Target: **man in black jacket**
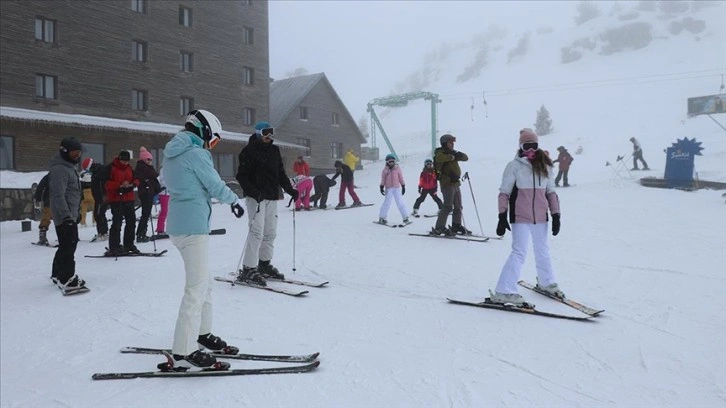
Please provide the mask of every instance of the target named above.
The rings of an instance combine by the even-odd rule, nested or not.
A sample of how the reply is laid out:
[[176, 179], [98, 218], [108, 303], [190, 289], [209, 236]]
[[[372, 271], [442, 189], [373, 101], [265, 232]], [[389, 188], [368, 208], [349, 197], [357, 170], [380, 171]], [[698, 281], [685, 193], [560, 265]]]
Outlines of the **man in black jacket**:
[[[327, 209], [327, 203], [328, 195], [330, 187], [335, 186], [337, 182], [329, 178], [325, 175], [319, 175], [315, 176], [313, 180], [315, 193], [311, 196], [310, 201], [314, 203], [314, 205], [321, 209]], [[318, 200], [320, 200], [320, 203], [318, 207]]]
[[239, 153], [239, 166], [236, 178], [244, 192], [249, 220], [249, 231], [243, 261], [243, 268], [239, 273], [238, 280], [264, 286], [266, 285], [265, 278], [284, 279], [284, 275], [270, 263], [273, 256], [277, 225], [277, 201], [283, 198], [280, 190], [282, 189], [296, 200], [298, 193], [292, 186], [284, 170], [282, 158], [279, 148], [273, 144], [274, 130], [268, 122], [262, 121], [255, 124], [255, 133], [250, 136], [248, 144]]

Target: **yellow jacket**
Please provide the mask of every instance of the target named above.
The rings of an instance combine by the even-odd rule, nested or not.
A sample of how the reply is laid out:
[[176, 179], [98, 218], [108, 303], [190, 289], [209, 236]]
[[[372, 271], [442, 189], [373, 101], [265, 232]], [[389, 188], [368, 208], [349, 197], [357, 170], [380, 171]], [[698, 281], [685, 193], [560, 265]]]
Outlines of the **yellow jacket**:
[[344, 164], [345, 164], [351, 168], [351, 170], [355, 170], [356, 169], [356, 165], [360, 160], [353, 152], [351, 148], [346, 154], [343, 160]]

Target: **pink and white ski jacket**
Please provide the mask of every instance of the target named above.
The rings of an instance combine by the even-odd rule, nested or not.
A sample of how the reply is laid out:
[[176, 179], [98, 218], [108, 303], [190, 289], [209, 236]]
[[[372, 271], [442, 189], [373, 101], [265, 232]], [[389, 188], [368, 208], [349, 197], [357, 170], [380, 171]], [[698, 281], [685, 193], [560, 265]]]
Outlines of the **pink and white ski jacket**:
[[559, 199], [555, 191], [555, 186], [552, 174], [546, 178], [535, 174], [531, 164], [525, 157], [518, 157], [507, 164], [503, 174], [498, 199], [498, 209], [500, 214], [509, 210], [509, 219], [511, 223], [546, 223], [548, 219], [548, 209], [551, 214], [560, 214]]
[[380, 185], [383, 185], [386, 189], [391, 188], [400, 188], [401, 186], [405, 186], [405, 182], [401, 168], [397, 164], [392, 168], [386, 165], [382, 171]]

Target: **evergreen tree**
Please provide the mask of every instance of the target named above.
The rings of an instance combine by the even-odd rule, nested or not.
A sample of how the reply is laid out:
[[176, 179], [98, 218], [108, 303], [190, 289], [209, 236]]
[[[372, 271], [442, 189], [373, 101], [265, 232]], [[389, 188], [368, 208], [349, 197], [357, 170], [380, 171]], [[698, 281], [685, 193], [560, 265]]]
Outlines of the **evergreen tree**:
[[552, 126], [552, 120], [550, 116], [549, 112], [543, 104], [537, 112], [537, 116], [535, 125], [535, 131], [538, 135], [543, 136], [548, 134], [554, 131], [554, 128]]

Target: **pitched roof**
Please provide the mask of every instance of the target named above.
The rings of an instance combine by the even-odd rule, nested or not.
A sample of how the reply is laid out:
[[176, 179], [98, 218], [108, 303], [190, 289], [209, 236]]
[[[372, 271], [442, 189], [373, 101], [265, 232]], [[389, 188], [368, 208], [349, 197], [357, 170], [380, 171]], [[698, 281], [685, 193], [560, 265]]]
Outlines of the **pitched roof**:
[[325, 78], [324, 72], [315, 74], [274, 81], [270, 85], [270, 120], [273, 126], [279, 126], [286, 118], [300, 103], [303, 99], [321, 79]]

